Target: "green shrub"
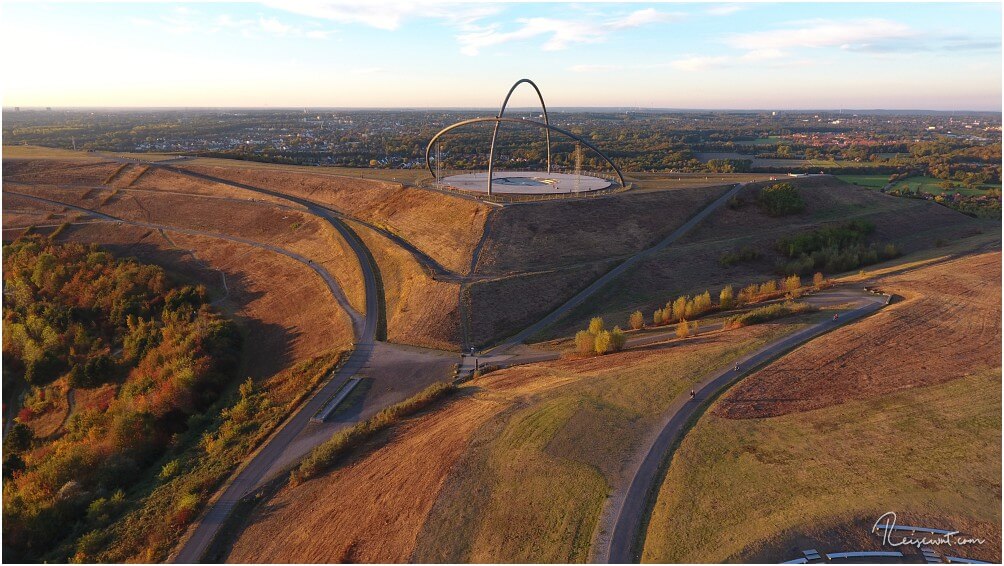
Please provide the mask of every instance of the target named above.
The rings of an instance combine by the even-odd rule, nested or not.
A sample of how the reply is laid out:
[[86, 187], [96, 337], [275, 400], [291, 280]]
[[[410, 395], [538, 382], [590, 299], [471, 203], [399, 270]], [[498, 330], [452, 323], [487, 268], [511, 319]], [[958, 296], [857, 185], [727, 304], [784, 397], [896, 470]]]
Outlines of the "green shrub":
[[621, 351], [624, 347], [626, 343], [626, 336], [619, 326], [614, 328], [610, 333], [611, 345], [611, 351], [616, 352]]
[[724, 267], [731, 267], [740, 263], [755, 260], [760, 257], [760, 253], [755, 249], [749, 246], [743, 246], [742, 248], [731, 252], [727, 252], [720, 257], [719, 260], [720, 265]]
[[290, 475], [290, 484], [295, 485], [312, 478], [333, 466], [342, 457], [374, 434], [387, 428], [405, 418], [426, 408], [441, 398], [455, 391], [456, 387], [452, 383], [440, 382], [429, 386], [411, 398], [384, 409], [369, 419], [353, 426], [335, 433], [331, 438], [313, 449], [310, 453]]
[[772, 304], [756, 308], [751, 310], [728, 318], [724, 323], [724, 328], [728, 329], [741, 327], [768, 321], [774, 319], [810, 311], [813, 307], [806, 303], [786, 301], [785, 302]]
[[797, 188], [789, 183], [779, 183], [762, 188], [758, 196], [758, 203], [765, 213], [772, 216], [784, 216], [800, 212], [804, 209], [805, 204]]

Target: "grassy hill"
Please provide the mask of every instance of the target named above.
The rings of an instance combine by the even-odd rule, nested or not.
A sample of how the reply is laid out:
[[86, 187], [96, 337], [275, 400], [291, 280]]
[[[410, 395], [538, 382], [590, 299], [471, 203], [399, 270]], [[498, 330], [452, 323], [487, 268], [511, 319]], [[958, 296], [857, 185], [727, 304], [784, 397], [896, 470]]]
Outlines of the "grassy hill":
[[[882, 245], [893, 243], [901, 253], [907, 253], [936, 247], [989, 230], [1000, 229], [932, 202], [894, 197], [842, 182], [835, 178], [827, 176], [786, 180], [797, 187], [805, 204], [803, 212], [776, 218], [765, 214], [755, 205], [755, 192], [767, 183], [750, 184], [739, 196], [738, 201], [719, 210], [679, 242], [639, 265], [595, 296], [592, 300], [542, 336], [546, 338], [565, 335], [582, 326], [591, 316], [600, 315], [623, 324], [632, 310], [639, 308], [648, 316], [656, 308], [677, 295], [700, 293], [709, 288], [713, 294], [728, 283], [736, 287], [777, 276], [777, 262], [783, 259], [776, 246], [779, 239], [829, 226], [837, 226], [852, 220], [862, 220], [875, 226], [867, 241]], [[755, 253], [756, 257], [727, 266], [722, 264], [723, 256], [747, 249]]]
[[881, 538], [868, 534], [871, 524], [886, 511], [898, 511], [899, 523], [953, 529], [988, 540], [984, 545], [951, 549], [966, 557], [1000, 561], [1001, 325], [999, 240], [996, 252], [937, 260], [870, 278], [864, 282], [902, 299], [867, 319], [814, 340], [744, 380], [710, 408], [677, 450], [658, 496], [645, 541], [644, 560], [658, 562], [713, 561], [777, 562], [795, 557], [806, 547], [828, 552], [847, 549], [877, 549]]

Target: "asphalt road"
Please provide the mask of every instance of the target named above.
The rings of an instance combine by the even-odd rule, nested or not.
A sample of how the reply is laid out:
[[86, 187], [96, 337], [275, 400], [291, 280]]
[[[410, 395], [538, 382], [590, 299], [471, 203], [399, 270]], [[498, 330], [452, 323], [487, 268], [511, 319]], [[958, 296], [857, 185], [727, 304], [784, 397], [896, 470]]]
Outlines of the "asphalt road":
[[365, 313], [361, 315], [352, 308], [337, 282], [330, 273], [306, 258], [282, 248], [238, 237], [203, 231], [123, 219], [90, 209], [58, 201], [11, 191], [3, 192], [14, 196], [77, 210], [104, 221], [112, 222], [191, 235], [205, 236], [237, 242], [269, 250], [294, 259], [308, 266], [322, 277], [333, 296], [352, 318], [356, 341], [355, 348], [341, 368], [322, 385], [308, 401], [304, 404], [273, 433], [246, 464], [231, 479], [217, 499], [211, 503], [190, 537], [185, 541], [174, 561], [181, 563], [195, 563], [199, 561], [233, 508], [242, 498], [255, 488], [286, 449], [310, 422], [310, 418], [351, 377], [366, 365], [374, 349], [379, 309], [375, 274], [369, 261], [366, 248], [353, 232], [340, 221], [316, 206], [307, 206], [317, 215], [327, 220], [345, 238], [359, 261], [365, 279]]
[[857, 308], [843, 314], [836, 320], [828, 319], [765, 346], [755, 352], [736, 361], [740, 364], [740, 373], [733, 370], [734, 363], [706, 376], [695, 386], [696, 398], [691, 401], [688, 391], [677, 398], [666, 412], [663, 427], [648, 441], [649, 447], [640, 460], [636, 460], [631, 482], [626, 489], [615, 490], [601, 517], [601, 534], [596, 542], [598, 549], [596, 563], [633, 563], [640, 562], [644, 534], [641, 530], [657, 494], [659, 473], [672, 448], [683, 436], [690, 421], [702, 410], [703, 406], [746, 374], [802, 344], [828, 331], [877, 311], [888, 303], [889, 297], [884, 295], [874, 295], [861, 291], [838, 289], [830, 293], [818, 295], [819, 301], [834, 304], [853, 302]]

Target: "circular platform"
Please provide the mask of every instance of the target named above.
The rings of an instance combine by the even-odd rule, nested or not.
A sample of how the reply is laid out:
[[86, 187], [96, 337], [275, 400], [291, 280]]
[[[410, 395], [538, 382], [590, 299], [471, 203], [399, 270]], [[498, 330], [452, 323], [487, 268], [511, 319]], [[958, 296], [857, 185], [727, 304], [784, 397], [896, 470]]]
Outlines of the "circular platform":
[[[548, 173], [541, 171], [498, 171], [493, 174], [492, 194], [547, 194], [585, 192], [600, 190], [611, 186], [611, 181], [590, 175], [579, 175], [568, 173]], [[458, 189], [488, 193], [488, 176], [486, 172], [454, 175], [442, 178], [442, 183]]]

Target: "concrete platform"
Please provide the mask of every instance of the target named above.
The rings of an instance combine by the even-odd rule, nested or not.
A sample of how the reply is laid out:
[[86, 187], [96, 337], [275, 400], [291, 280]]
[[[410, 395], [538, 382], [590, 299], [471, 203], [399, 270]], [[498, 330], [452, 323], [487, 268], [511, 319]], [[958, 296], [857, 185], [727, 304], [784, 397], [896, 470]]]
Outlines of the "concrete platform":
[[[585, 192], [600, 190], [612, 186], [612, 181], [589, 175], [576, 175], [572, 173], [548, 173], [541, 171], [496, 171], [493, 175], [493, 194], [547, 194]], [[447, 176], [442, 179], [442, 184], [463, 190], [487, 193], [488, 177], [486, 172]]]

